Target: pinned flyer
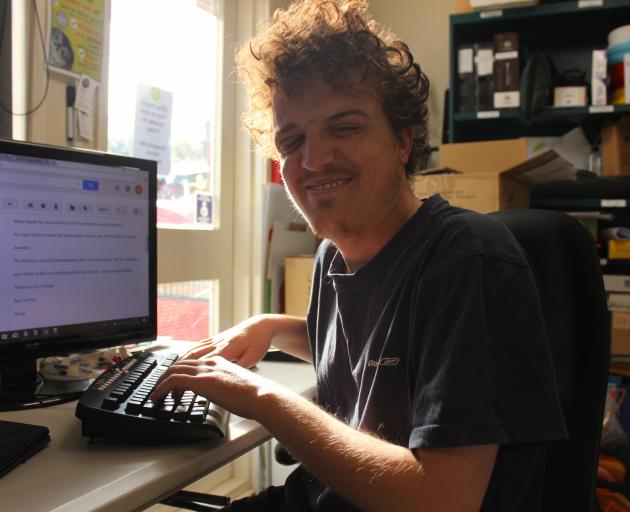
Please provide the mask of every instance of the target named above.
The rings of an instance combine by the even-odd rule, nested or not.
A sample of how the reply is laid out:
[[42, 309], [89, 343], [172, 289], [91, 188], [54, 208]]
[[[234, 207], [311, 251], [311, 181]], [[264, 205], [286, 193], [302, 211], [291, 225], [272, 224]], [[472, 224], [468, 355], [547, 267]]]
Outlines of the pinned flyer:
[[93, 139], [93, 128], [94, 120], [93, 116], [95, 109], [95, 93], [98, 83], [86, 75], [81, 75], [76, 84], [76, 89], [77, 93], [75, 103], [75, 108], [77, 112], [79, 130], [79, 134], [82, 139], [90, 141]]
[[162, 175], [169, 174], [171, 165], [170, 156], [170, 146], [172, 107], [172, 93], [155, 87], [139, 84], [137, 90], [134, 135], [134, 143], [133, 156], [157, 161], [158, 173]]
[[95, 93], [98, 83], [86, 75], [81, 75], [76, 84], [77, 90], [77, 94], [75, 104], [75, 108], [86, 113], [92, 113], [95, 109]]

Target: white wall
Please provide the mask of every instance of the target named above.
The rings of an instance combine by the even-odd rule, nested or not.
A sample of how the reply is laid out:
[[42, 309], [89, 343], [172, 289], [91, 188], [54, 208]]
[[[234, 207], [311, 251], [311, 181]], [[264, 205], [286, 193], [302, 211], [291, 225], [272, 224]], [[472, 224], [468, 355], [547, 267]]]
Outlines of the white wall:
[[414, 57], [430, 80], [431, 88], [429, 101], [430, 117], [430, 141], [432, 145], [438, 145], [441, 139], [444, 93], [448, 87], [449, 77], [449, 15], [455, 12], [455, 1], [451, 0], [370, 0], [370, 11], [376, 20], [393, 31], [399, 38], [407, 43], [413, 53]]
[[[449, 15], [455, 12], [455, 0], [369, 0], [369, 9], [374, 18], [384, 26], [390, 29], [402, 40], [408, 44], [416, 60], [430, 80], [431, 88], [429, 101], [430, 123], [430, 143], [437, 146], [441, 141], [444, 93], [448, 87], [449, 75]], [[270, 0], [271, 11], [289, 4], [289, 0]]]
[[[26, 137], [28, 141], [46, 143], [61, 146], [69, 145], [66, 139], [66, 112], [65, 93], [66, 85], [74, 84], [75, 80], [52, 70], [49, 75], [49, 82], [45, 100], [38, 110], [26, 118]], [[29, 29], [28, 38], [30, 61], [29, 65], [27, 91], [29, 109], [34, 107], [41, 99], [45, 93], [46, 74], [44, 70], [42, 44], [33, 19], [32, 4], [24, 2], [29, 22]], [[102, 85], [96, 90], [96, 110], [93, 120], [93, 141], [84, 141], [77, 137], [74, 145], [81, 147], [106, 150], [107, 146], [107, 96], [106, 92], [107, 76], [108, 45], [104, 44], [103, 53]], [[42, 30], [45, 39], [48, 19], [48, 0], [36, 0]], [[108, 40], [109, 18], [109, 0], [105, 1], [104, 40]], [[22, 108], [18, 106], [14, 109], [19, 112]]]

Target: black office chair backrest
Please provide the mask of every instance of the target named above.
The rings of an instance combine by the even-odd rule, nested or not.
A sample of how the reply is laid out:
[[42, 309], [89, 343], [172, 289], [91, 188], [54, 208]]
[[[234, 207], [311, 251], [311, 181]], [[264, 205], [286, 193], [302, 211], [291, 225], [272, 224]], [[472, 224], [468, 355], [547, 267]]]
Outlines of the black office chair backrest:
[[505, 211], [491, 214], [507, 225], [523, 248], [538, 278], [551, 351], [555, 367], [560, 396], [570, 438], [568, 442], [551, 445], [548, 450], [543, 510], [555, 511], [564, 510], [575, 512], [593, 510], [597, 463], [607, 386], [610, 349], [610, 325], [599, 260], [592, 235], [575, 219], [561, 212], [530, 209]]

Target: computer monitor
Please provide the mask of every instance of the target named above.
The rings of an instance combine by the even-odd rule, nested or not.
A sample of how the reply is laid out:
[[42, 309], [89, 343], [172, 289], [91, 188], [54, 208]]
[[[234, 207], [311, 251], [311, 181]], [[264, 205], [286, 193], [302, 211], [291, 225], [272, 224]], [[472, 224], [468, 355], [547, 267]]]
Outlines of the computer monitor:
[[36, 370], [36, 359], [45, 356], [71, 354], [155, 339], [157, 334], [156, 163], [152, 161], [97, 152], [4, 140], [0, 141], [0, 284], [0, 410], [33, 407], [60, 401], [59, 397], [42, 398], [37, 396], [41, 381]]

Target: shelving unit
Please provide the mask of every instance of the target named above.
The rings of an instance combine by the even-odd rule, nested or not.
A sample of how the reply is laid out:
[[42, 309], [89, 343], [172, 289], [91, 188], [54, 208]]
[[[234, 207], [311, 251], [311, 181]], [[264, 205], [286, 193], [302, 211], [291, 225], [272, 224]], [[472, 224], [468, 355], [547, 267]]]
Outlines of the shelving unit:
[[[619, 226], [630, 226], [630, 176], [618, 177], [595, 177], [578, 181], [560, 182], [551, 182], [533, 186], [531, 190], [530, 204], [531, 208], [537, 208], [570, 212], [598, 212], [602, 215], [598, 221], [598, 229]], [[630, 271], [630, 260], [606, 259], [605, 249], [602, 247], [600, 254], [603, 274], [620, 274], [627, 275]]]
[[448, 109], [448, 141], [453, 142], [513, 138], [521, 136], [548, 136], [561, 134], [578, 125], [583, 126], [587, 134], [596, 134], [604, 121], [617, 118], [624, 114], [630, 114], [630, 105], [611, 105], [603, 107], [546, 108], [526, 123], [521, 109], [497, 110], [481, 112], [457, 112], [456, 100], [458, 83], [457, 64], [457, 51], [460, 46], [486, 41], [491, 41], [495, 33], [514, 31], [519, 32], [520, 61], [522, 69], [529, 54], [534, 51], [541, 50], [548, 52], [560, 71], [576, 67], [586, 72], [586, 76], [590, 78], [592, 49], [606, 49], [608, 33], [616, 27], [630, 23], [630, 0], [584, 0], [562, 2], [517, 8], [451, 15], [450, 22], [450, 91]]

